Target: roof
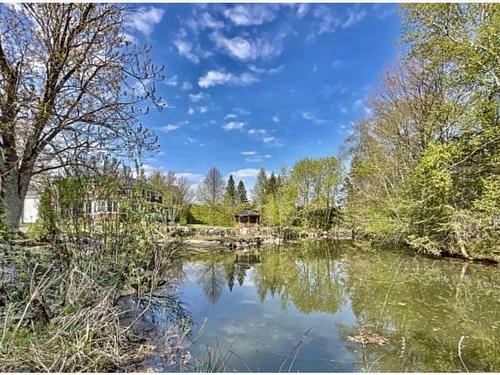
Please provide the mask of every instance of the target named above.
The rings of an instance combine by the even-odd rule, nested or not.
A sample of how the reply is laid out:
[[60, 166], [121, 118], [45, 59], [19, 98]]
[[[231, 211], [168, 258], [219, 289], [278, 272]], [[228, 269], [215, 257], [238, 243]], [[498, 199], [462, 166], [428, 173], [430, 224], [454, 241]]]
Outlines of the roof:
[[246, 209], [238, 213], [235, 213], [234, 216], [260, 216], [260, 213], [256, 211], [250, 209]]

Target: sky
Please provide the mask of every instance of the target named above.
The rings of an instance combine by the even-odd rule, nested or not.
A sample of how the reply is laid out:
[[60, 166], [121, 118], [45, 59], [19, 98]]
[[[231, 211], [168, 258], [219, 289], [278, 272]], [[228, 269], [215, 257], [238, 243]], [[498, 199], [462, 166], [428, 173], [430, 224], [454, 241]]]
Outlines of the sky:
[[300, 158], [330, 156], [339, 152], [350, 133], [353, 123], [370, 114], [365, 104], [385, 71], [397, 62], [401, 48], [399, 43], [401, 24], [396, 4], [141, 4], [134, 12], [128, 29], [136, 42], [151, 44], [153, 61], [165, 66], [166, 79], [156, 87], [167, 107], [161, 112], [152, 111], [142, 120], [159, 138], [160, 152], [144, 161], [146, 169], [175, 172], [191, 179], [196, 185], [211, 167], [217, 167], [226, 179], [231, 173], [236, 180], [243, 179], [250, 191], [259, 168], [277, 172], [284, 166], [290, 168]]

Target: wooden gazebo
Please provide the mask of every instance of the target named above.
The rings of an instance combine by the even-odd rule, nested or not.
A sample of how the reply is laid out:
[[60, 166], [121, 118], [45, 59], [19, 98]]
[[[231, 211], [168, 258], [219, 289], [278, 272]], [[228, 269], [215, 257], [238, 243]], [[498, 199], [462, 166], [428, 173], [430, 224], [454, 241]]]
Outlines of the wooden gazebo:
[[246, 209], [234, 215], [235, 222], [236, 227], [245, 227], [256, 226], [260, 224], [260, 215], [261, 214], [256, 211], [250, 209]]

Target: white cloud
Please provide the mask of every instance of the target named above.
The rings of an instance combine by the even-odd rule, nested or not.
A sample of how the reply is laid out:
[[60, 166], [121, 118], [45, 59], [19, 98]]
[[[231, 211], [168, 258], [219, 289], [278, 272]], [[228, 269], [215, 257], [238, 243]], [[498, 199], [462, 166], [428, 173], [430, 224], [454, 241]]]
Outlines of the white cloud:
[[309, 4], [300, 4], [297, 9], [296, 13], [299, 18], [301, 18], [305, 16], [308, 13], [309, 9]]
[[195, 113], [195, 109], [193, 108], [189, 108], [188, 110], [188, 114], [191, 115], [193, 115]]
[[254, 40], [249, 40], [239, 36], [231, 38], [226, 37], [218, 31], [211, 34], [211, 38], [215, 43], [217, 47], [222, 49], [230, 56], [239, 60], [246, 61], [260, 59], [268, 60], [281, 55], [283, 49], [281, 41], [282, 36], [272, 39], [266, 36], [259, 37]]
[[184, 82], [183, 82], [182, 86], [182, 90], [187, 90], [185, 91], [192, 89], [192, 87], [193, 87], [191, 83], [187, 81], [186, 81]]
[[169, 124], [163, 127], [162, 128], [163, 131], [168, 133], [169, 132], [176, 130], [179, 128], [179, 125]]
[[201, 106], [197, 107], [197, 108], [200, 113], [205, 113], [209, 111], [209, 107], [207, 106]]
[[275, 137], [270, 136], [268, 137], [263, 137], [263, 142], [266, 143], [274, 142], [275, 141]]
[[237, 130], [242, 129], [245, 125], [245, 123], [243, 122], [242, 122], [233, 121], [229, 122], [224, 125], [223, 124], [223, 129], [227, 131], [232, 130]]
[[279, 115], [273, 115], [272, 117], [272, 121], [276, 123], [280, 123], [280, 119]]
[[342, 22], [340, 26], [342, 27], [340, 28], [347, 28], [359, 22], [366, 16], [366, 12], [364, 10], [358, 11], [354, 11], [356, 10], [349, 9], [348, 11], [348, 15], [347, 19]]
[[175, 75], [169, 78], [167, 78], [162, 82], [165, 84], [169, 86], [177, 86], [178, 82], [177, 79], [177, 75]]
[[[355, 8], [349, 8], [346, 15], [341, 16], [333, 12], [332, 8], [328, 6], [323, 5], [315, 8], [313, 14], [314, 17], [318, 19], [318, 29], [317, 33], [320, 34], [333, 32], [339, 29], [345, 29], [350, 27], [358, 23], [366, 16], [366, 11]], [[309, 38], [314, 37], [314, 33], [307, 37]]]
[[255, 177], [258, 175], [259, 171], [259, 169], [249, 168], [243, 168], [245, 169], [241, 169], [231, 172], [230, 174], [237, 178], [254, 177]]
[[252, 135], [256, 134], [257, 135], [263, 135], [263, 136], [267, 134], [267, 131], [264, 129], [249, 129], [248, 132], [248, 134]]
[[235, 107], [237, 108], [232, 109], [236, 112], [241, 115], [250, 115], [250, 111], [244, 108], [239, 107]]
[[265, 68], [259, 67], [253, 64], [247, 65], [249, 70], [255, 73], [262, 74], [267, 74], [271, 75], [280, 73], [284, 70], [284, 65], [282, 65], [272, 68]]
[[223, 118], [227, 120], [228, 119], [233, 119], [237, 118], [237, 115], [233, 113], [230, 113], [228, 114]]
[[147, 36], [151, 34], [155, 25], [161, 22], [165, 10], [159, 8], [151, 7], [148, 9], [141, 7], [135, 13], [131, 15], [129, 25], [137, 30]]
[[199, 78], [198, 85], [203, 88], [207, 88], [218, 85], [241, 85], [239, 86], [249, 85], [255, 82], [258, 82], [258, 80], [254, 75], [245, 72], [238, 76], [231, 73], [227, 73], [223, 71], [212, 70], [207, 72], [205, 76]]
[[276, 11], [277, 7], [272, 5], [236, 5], [225, 10], [224, 15], [229, 19], [236, 25], [240, 26], [259, 25], [274, 20], [276, 16]]
[[197, 64], [199, 63], [199, 59], [197, 55], [194, 52], [192, 43], [186, 41], [181, 39], [176, 39], [174, 42], [179, 54], [194, 63]]
[[174, 174], [176, 175], [175, 176], [179, 178], [186, 178], [191, 181], [194, 182], [200, 182], [204, 176], [202, 174], [189, 172], [178, 172]]
[[206, 29], [219, 29], [224, 27], [224, 22], [215, 19], [209, 12], [205, 12], [201, 14], [195, 14], [193, 19], [192, 17], [186, 21], [186, 25], [197, 35], [202, 31]]
[[256, 155], [258, 153], [255, 151], [243, 151], [239, 153], [246, 156]]
[[305, 111], [307, 112], [302, 112], [302, 118], [308, 121], [312, 122], [316, 124], [322, 124], [326, 122], [326, 120], [318, 118], [317, 116], [310, 112]]
[[207, 98], [208, 95], [205, 94], [201, 92], [197, 94], [189, 94], [190, 100], [193, 102], [198, 102], [205, 98]]

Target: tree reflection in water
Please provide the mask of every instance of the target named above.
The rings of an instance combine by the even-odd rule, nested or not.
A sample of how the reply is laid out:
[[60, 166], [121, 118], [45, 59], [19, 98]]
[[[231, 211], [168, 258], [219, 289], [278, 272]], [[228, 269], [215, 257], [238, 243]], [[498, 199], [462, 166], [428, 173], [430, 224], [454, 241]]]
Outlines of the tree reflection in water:
[[[342, 308], [346, 315], [338, 315], [334, 323], [343, 339], [343, 344], [361, 364], [363, 370], [382, 371], [498, 371], [500, 367], [500, 275], [497, 267], [450, 260], [437, 260], [408, 253], [403, 249], [375, 249], [367, 245], [362, 248], [345, 243], [319, 241], [302, 243], [244, 254], [229, 252], [203, 255], [195, 259], [200, 266], [197, 279], [210, 303], [214, 304], [219, 300], [227, 285], [228, 293], [235, 292], [236, 283], [253, 288], [263, 306], [272, 298], [278, 298], [284, 311], [292, 304], [304, 315], [319, 312], [335, 314]], [[362, 331], [388, 338], [388, 343], [384, 345], [352, 343], [347, 340], [348, 336], [357, 335]]]

